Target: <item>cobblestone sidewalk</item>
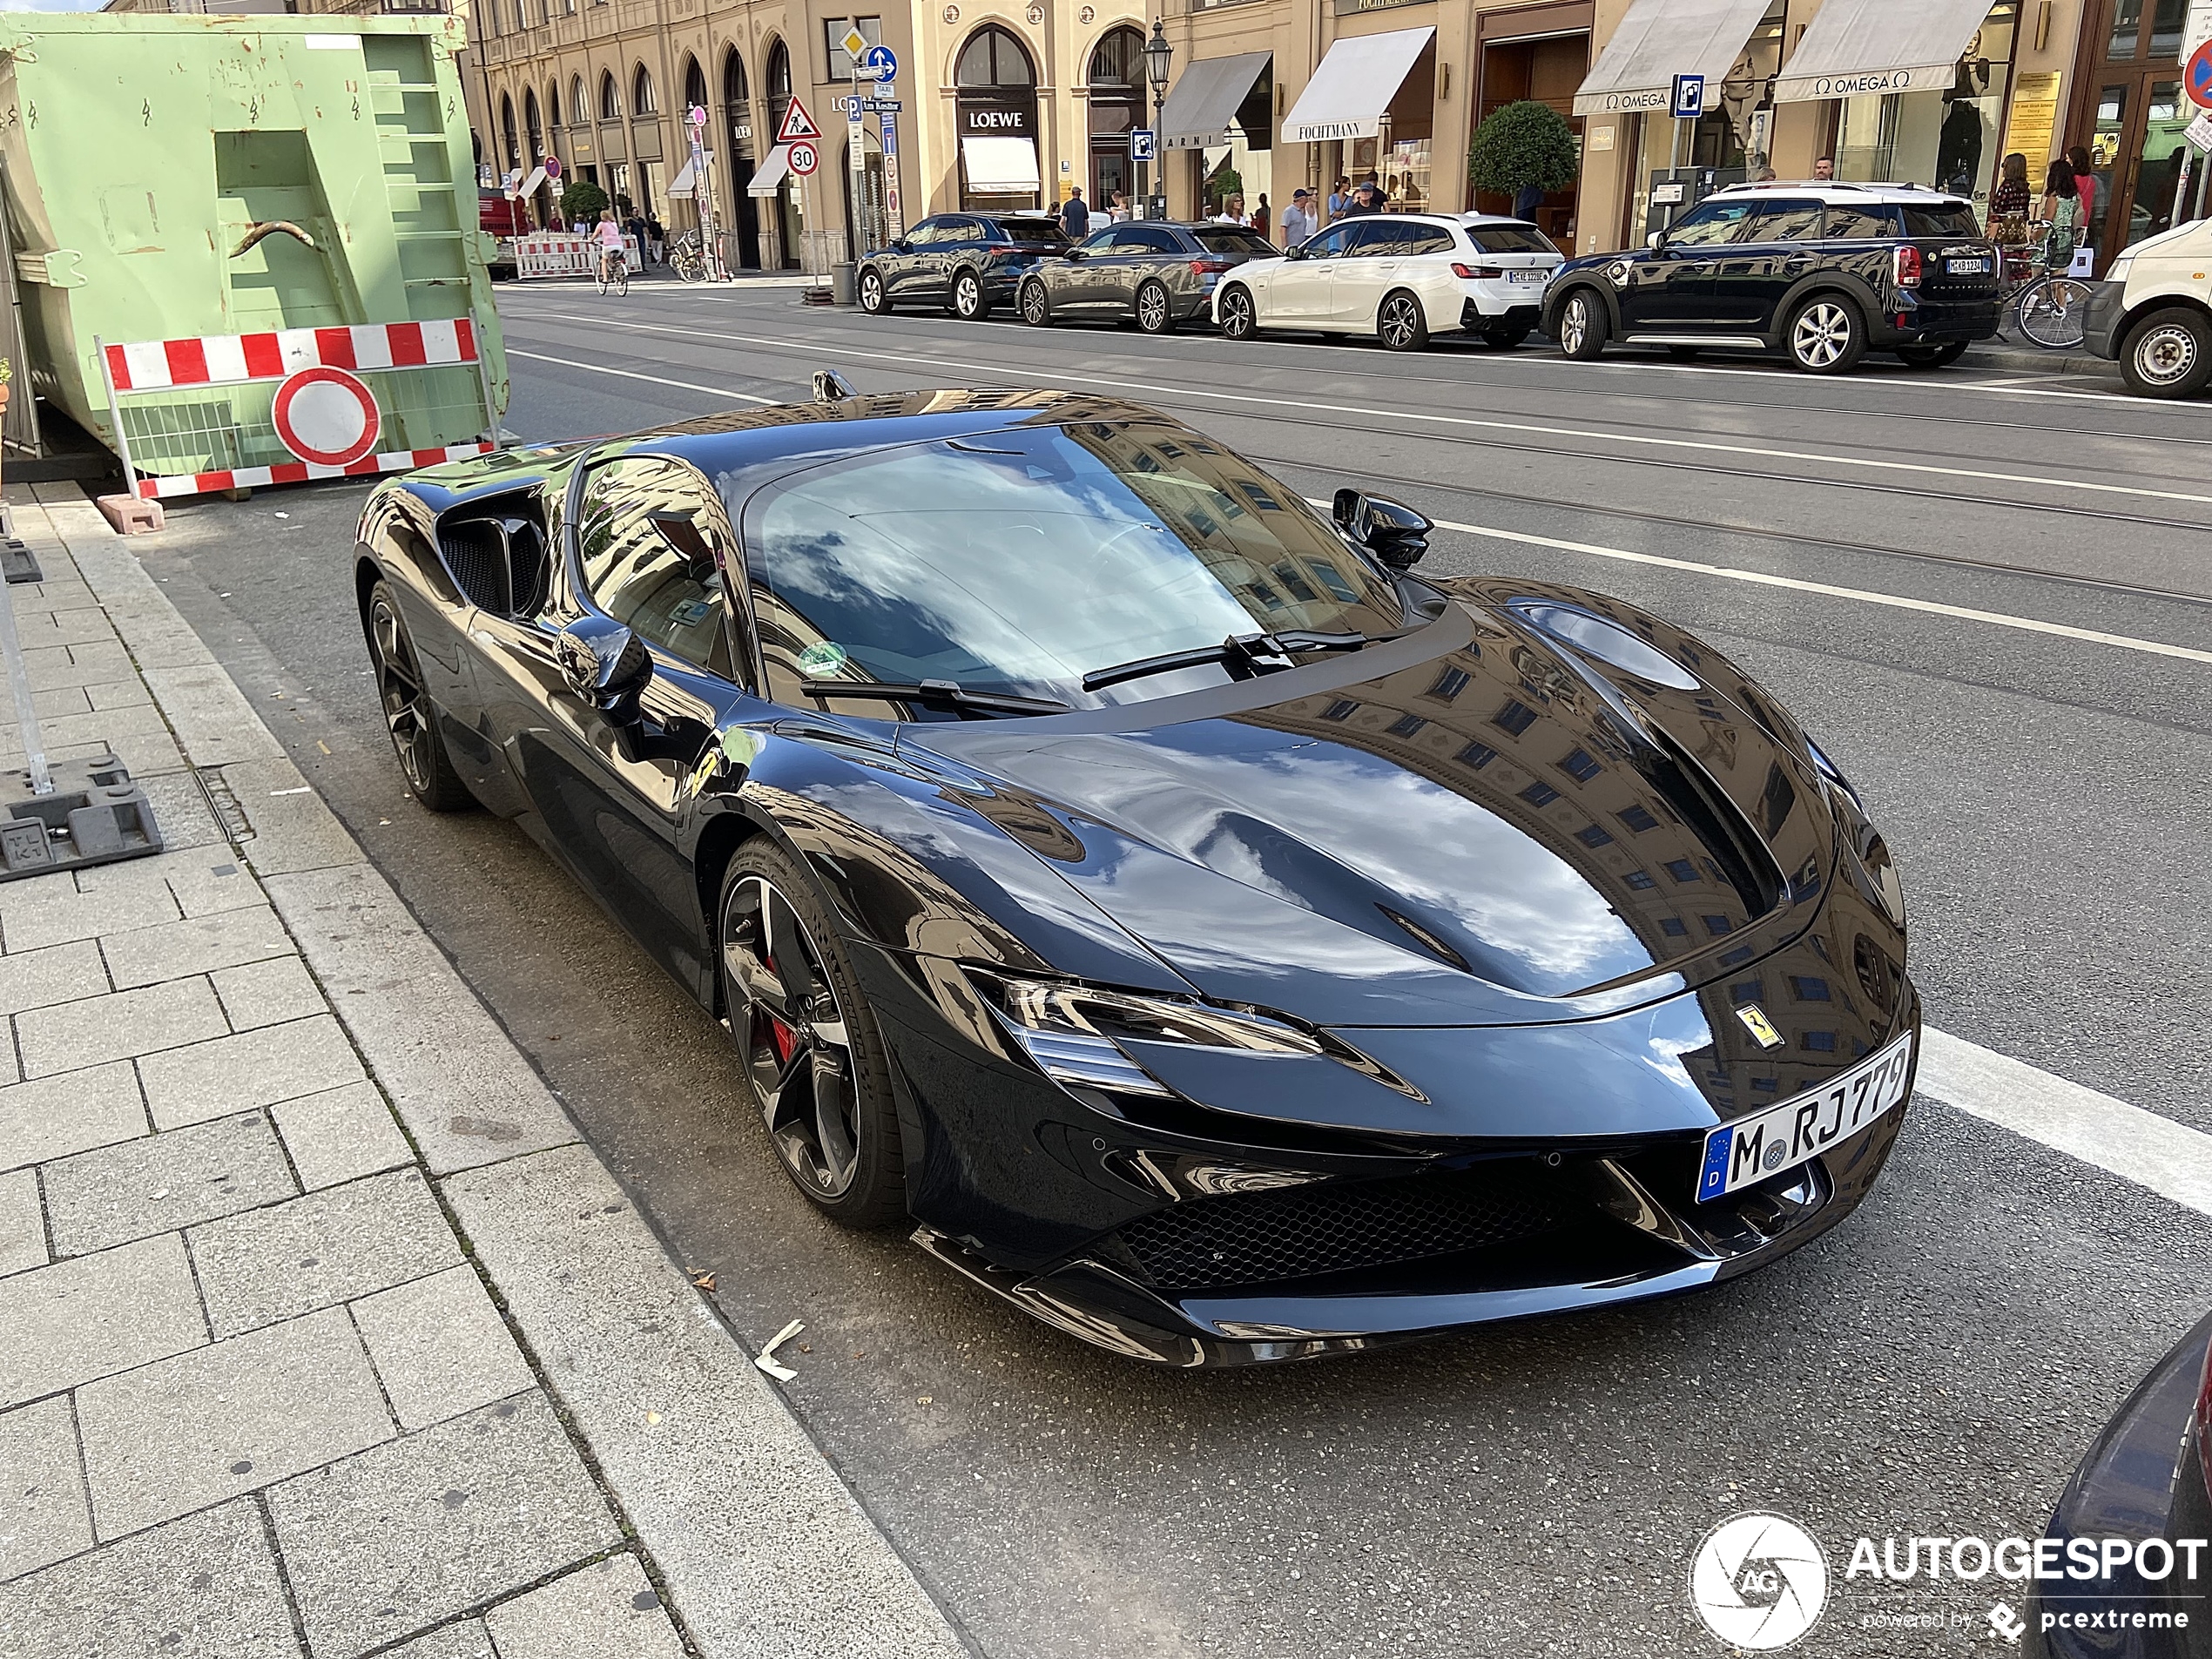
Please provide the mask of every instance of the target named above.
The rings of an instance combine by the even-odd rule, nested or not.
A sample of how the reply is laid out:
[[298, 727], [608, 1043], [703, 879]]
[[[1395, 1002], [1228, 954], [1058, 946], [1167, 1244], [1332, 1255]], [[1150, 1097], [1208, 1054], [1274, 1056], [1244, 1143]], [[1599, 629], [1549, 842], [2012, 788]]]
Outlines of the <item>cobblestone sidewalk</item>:
[[[524, 1062], [293, 767], [233, 685], [87, 503], [44, 489], [13, 506], [48, 579], [12, 590], [50, 753], [63, 759], [113, 746], [152, 796], [169, 849], [158, 857], [0, 885], [0, 1659], [671, 1659], [677, 1654], [954, 1656], [963, 1647]], [[0, 732], [0, 768], [22, 761], [11, 709]]]

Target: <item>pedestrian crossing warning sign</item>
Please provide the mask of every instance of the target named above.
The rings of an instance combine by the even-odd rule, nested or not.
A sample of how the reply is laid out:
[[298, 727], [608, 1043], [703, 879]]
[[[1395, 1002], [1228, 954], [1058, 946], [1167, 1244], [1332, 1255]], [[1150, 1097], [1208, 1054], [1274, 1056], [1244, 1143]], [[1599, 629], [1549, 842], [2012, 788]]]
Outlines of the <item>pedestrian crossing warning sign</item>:
[[793, 96], [779, 129], [775, 143], [783, 144], [822, 138], [821, 132], [799, 98]]

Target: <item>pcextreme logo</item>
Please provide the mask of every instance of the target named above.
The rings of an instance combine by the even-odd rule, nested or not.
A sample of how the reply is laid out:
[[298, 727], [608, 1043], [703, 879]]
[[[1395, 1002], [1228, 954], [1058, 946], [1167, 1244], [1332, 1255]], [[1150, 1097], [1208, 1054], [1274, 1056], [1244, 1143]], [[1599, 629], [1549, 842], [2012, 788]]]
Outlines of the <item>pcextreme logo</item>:
[[1742, 1650], [1759, 1652], [1779, 1650], [1795, 1645], [1816, 1626], [1827, 1602], [1829, 1574], [1825, 1557], [1817, 1541], [1797, 1522], [1771, 1513], [1750, 1512], [1726, 1519], [1709, 1532], [1692, 1556], [1689, 1581], [1689, 1599], [1700, 1619], [1716, 1637]]

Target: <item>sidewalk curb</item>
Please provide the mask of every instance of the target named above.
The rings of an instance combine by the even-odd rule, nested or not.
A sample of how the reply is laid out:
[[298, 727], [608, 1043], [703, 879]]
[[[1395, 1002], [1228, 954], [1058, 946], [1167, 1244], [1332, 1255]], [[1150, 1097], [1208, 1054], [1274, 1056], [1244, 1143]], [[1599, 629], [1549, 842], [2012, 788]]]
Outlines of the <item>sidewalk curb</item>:
[[559, 1103], [351, 836], [292, 765], [259, 714], [89, 500], [63, 486], [33, 490], [59, 542], [117, 630], [238, 851], [264, 887], [359, 1054], [398, 1112], [449, 1213], [563, 1416], [668, 1588], [671, 1606], [705, 1659], [813, 1659], [827, 1652], [864, 1659], [953, 1659], [971, 1650], [592, 1150]]

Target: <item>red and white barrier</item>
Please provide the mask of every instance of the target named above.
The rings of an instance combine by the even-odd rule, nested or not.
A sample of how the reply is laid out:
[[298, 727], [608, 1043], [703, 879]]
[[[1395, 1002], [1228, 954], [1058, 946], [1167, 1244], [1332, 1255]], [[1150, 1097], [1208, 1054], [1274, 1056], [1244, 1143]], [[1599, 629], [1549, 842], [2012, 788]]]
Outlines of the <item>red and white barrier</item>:
[[438, 448], [374, 455], [342, 467], [303, 462], [269, 466], [143, 478], [138, 482], [138, 495], [145, 498], [200, 494], [336, 477], [373, 475], [382, 472], [407, 470], [470, 457], [491, 450], [490, 443], [478, 442]]
[[[592, 278], [597, 276], [600, 248], [595, 233], [543, 232], [513, 239], [516, 278], [577, 277]], [[637, 239], [625, 233], [624, 242], [631, 270], [634, 274], [642, 267]]]
[[348, 370], [374, 370], [473, 363], [478, 359], [473, 324], [466, 318], [447, 320], [296, 329], [232, 336], [201, 337], [106, 346], [107, 367], [118, 393], [143, 392], [190, 386], [237, 384], [287, 377], [306, 368], [327, 367]]

